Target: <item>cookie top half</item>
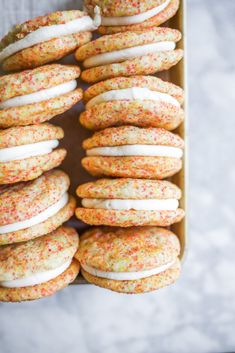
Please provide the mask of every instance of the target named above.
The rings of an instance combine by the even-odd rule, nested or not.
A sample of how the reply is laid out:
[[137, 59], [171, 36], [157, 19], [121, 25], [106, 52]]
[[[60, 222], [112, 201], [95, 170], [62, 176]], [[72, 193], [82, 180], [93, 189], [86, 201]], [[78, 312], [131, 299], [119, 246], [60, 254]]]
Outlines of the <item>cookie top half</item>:
[[111, 35], [106, 35], [84, 45], [77, 50], [75, 56], [78, 61], [83, 61], [91, 57], [105, 53], [124, 49], [143, 45], [165, 41], [174, 42], [178, 42], [181, 38], [181, 33], [177, 30], [169, 28], [157, 27], [158, 28], [149, 29], [138, 31], [128, 31], [123, 33], [119, 33]]
[[94, 135], [83, 142], [83, 148], [87, 150], [90, 149], [99, 147], [112, 146], [134, 145], [138, 144], [145, 145], [157, 145], [177, 147], [183, 149], [184, 147], [184, 141], [176, 134], [174, 134], [164, 129], [158, 128], [141, 128], [133, 126], [122, 126], [118, 127], [108, 128], [98, 132], [94, 133]]
[[34, 274], [54, 269], [60, 266], [66, 262], [72, 259], [78, 247], [78, 242], [79, 242], [77, 233], [73, 228], [67, 227], [61, 227], [47, 235], [36, 239], [21, 243], [3, 246], [0, 249], [0, 259], [1, 263], [0, 272], [0, 281], [10, 281], [15, 279], [27, 277]]
[[175, 261], [179, 255], [180, 251], [180, 244], [176, 235], [170, 231], [166, 229], [155, 227], [132, 227], [128, 229], [107, 227], [100, 227], [91, 229], [87, 231], [81, 236], [80, 243], [80, 247], [75, 257], [78, 258], [82, 265], [86, 265], [103, 271], [122, 272], [135, 272], [152, 269]]
[[163, 4], [166, 0], [149, 0], [151, 1], [146, 0], [142, 1], [138, 0], [138, 1], [133, 0], [129, 1], [123, 0], [105, 0], [107, 1], [99, 0], [85, 0], [84, 3], [89, 12], [93, 12], [92, 11], [95, 6], [99, 6], [101, 10], [101, 14], [107, 17], [110, 16], [120, 17], [125, 16], [131, 16], [151, 10], [153, 8]]
[[83, 17], [88, 15], [86, 13], [78, 10], [70, 10], [68, 11], [59, 11], [55, 12], [45, 15], [36, 17], [25, 22], [20, 24], [15, 25], [1, 40], [0, 45], [0, 51], [7, 47], [8, 45], [16, 42], [22, 39], [31, 33], [43, 27], [57, 25], [61, 24], [65, 24], [69, 22]]
[[163, 81], [163, 80], [154, 76], [148, 76], [138, 75], [140, 76], [122, 77], [118, 77], [99, 82], [89, 87], [84, 93], [84, 100], [86, 103], [92, 100], [96, 97], [101, 95], [104, 93], [112, 91], [117, 91], [131, 88], [135, 87], [142, 88], [146, 88], [150, 90], [170, 95], [174, 98], [181, 104], [183, 103], [184, 99], [184, 92], [182, 88], [170, 82]]
[[63, 138], [64, 134], [63, 129], [57, 126], [51, 124], [45, 123], [46, 124], [41, 124], [25, 126], [19, 126], [6, 129], [0, 129], [0, 149], [24, 145], [31, 144], [39, 142]]
[[150, 180], [132, 179], [128, 178], [122, 178], [120, 179], [100, 179], [94, 182], [90, 182], [83, 184], [78, 187], [76, 192], [79, 197], [85, 198], [108, 199], [181, 199], [181, 192], [179, 188], [175, 185], [170, 182], [166, 181]]
[[[101, 25], [98, 30], [102, 34], [108, 34], [124, 32], [128, 30], [140, 30], [159, 26], [174, 16], [179, 8], [180, 0], [174, 0], [138, 1], [116, 0], [114, 1], [97, 1], [100, 6], [101, 18]], [[85, 0], [85, 7], [90, 14], [94, 14], [95, 7], [97, 6], [93, 0]]]
[[21, 72], [7, 75], [0, 77], [0, 102], [3, 102], [14, 97], [21, 96], [36, 92], [56, 86], [66, 82], [71, 81], [79, 77], [80, 73], [80, 67], [73, 65], [69, 65], [51, 64], [30, 70], [26, 70]]
[[43, 174], [43, 175], [33, 181], [16, 183], [15, 185], [0, 185], [0, 225], [2, 226], [26, 220], [35, 216], [57, 202], [65, 193], [68, 189], [70, 184], [68, 175], [60, 170], [53, 170]]

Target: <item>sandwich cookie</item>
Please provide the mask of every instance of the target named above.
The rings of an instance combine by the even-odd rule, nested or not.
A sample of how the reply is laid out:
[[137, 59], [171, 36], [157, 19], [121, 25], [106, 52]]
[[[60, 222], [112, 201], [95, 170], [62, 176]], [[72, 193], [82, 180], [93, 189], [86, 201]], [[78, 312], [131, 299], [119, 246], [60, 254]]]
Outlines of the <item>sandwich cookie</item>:
[[0, 130], [0, 184], [8, 184], [35, 179], [44, 172], [56, 167], [60, 165], [66, 156], [66, 150], [62, 148], [56, 149], [59, 144], [59, 139], [63, 138], [64, 134], [63, 130], [59, 127], [54, 126], [50, 124], [41, 124], [37, 125], [33, 125], [16, 127]]
[[69, 181], [69, 177], [63, 172], [59, 170], [53, 170], [44, 174], [34, 181], [17, 183], [11, 186], [0, 186], [0, 245], [26, 241], [49, 233], [57, 228], [69, 219], [74, 214], [75, 206], [75, 199], [68, 195]]
[[184, 216], [184, 211], [179, 208], [179, 200], [181, 197], [181, 191], [177, 186], [167, 181], [132, 179], [124, 178], [122, 179], [101, 179], [94, 182], [85, 183], [77, 188], [77, 195], [82, 198], [81, 203], [83, 207], [77, 208], [75, 212], [77, 218], [90, 225], [101, 225], [127, 227], [134, 226], [169, 226], [182, 220]]
[[180, 49], [175, 49], [177, 43], [181, 38], [181, 34], [178, 30], [167, 28], [155, 28], [138, 31], [131, 31], [104, 36], [84, 45], [76, 51], [75, 56], [78, 61], [83, 61], [83, 65], [86, 70], [82, 72], [81, 77], [84, 81], [90, 83], [99, 81], [114, 77], [123, 76], [127, 76], [151, 74], [168, 69], [177, 64], [183, 58], [183, 51]]
[[82, 274], [87, 281], [101, 287], [122, 293], [133, 294], [148, 292], [162, 288], [175, 282], [179, 276], [180, 272], [180, 262], [179, 258], [180, 250], [180, 244], [177, 236], [170, 231], [162, 228], [152, 227], [132, 227], [128, 229], [107, 227], [89, 229], [81, 236], [79, 249], [75, 256], [80, 262]]
[[172, 130], [179, 126], [184, 118], [184, 112], [181, 107], [184, 99], [184, 93], [181, 88], [171, 83], [162, 80], [153, 76], [135, 76], [131, 77], [119, 77], [100, 82], [88, 88], [84, 94], [84, 100], [86, 104], [86, 111], [80, 115], [80, 121], [83, 126], [89, 129], [98, 130], [111, 126], [126, 125], [133, 125], [145, 127], [160, 127], [168, 130]]
[[177, 173], [182, 167], [182, 161], [184, 142], [179, 136], [163, 129], [151, 128], [146, 129], [130, 126], [121, 126], [123, 127], [109, 128], [96, 133], [83, 142], [83, 147], [86, 151], [87, 157], [82, 159], [82, 165], [91, 175], [98, 176], [123, 177], [130, 178], [161, 179], [169, 177]]
[[98, 12], [93, 20], [84, 12], [77, 10], [59, 11], [44, 16], [40, 16], [13, 27], [7, 35], [1, 39], [0, 46], [0, 63], [2, 64], [3, 70], [8, 71], [18, 70], [40, 66], [60, 59], [76, 50], [80, 46], [90, 41], [92, 37], [91, 31], [95, 30], [100, 24], [100, 16]]
[[73, 228], [67, 227], [61, 227], [49, 234], [40, 238], [17, 244], [6, 245], [0, 248], [0, 260], [1, 264], [0, 271], [0, 301], [9, 302], [16, 302], [34, 300], [49, 296], [64, 288], [75, 279], [79, 272], [80, 265], [77, 260], [73, 258], [78, 248], [79, 241], [77, 233]]
[[148, 1], [150, 0], [138, 1], [116, 0], [103, 1], [105, 0], [85, 0], [84, 3], [87, 10], [91, 15], [94, 13], [94, 9], [97, 4], [100, 8], [101, 12], [101, 25], [99, 28], [99, 32], [103, 34], [109, 34], [127, 31], [130, 30], [144, 30], [142, 29], [158, 26], [165, 22], [175, 15], [179, 7], [179, 0], [156, 0]]
[[0, 77], [0, 127], [5, 128], [13, 126], [36, 124], [46, 121], [57, 115], [62, 113], [69, 109], [75, 104], [82, 99], [82, 90], [78, 88], [76, 80], [80, 74], [80, 70], [78, 66], [53, 64], [31, 70], [27, 70], [19, 73], [11, 74]]

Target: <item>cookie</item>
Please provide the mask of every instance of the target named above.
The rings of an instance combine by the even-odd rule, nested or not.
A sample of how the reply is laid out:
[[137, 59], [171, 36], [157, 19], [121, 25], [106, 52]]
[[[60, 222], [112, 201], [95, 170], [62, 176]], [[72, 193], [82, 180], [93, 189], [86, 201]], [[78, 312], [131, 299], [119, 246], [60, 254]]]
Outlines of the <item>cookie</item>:
[[78, 88], [76, 80], [80, 74], [80, 69], [76, 66], [68, 65], [52, 64], [31, 70], [27, 70], [19, 73], [11, 74], [0, 77], [0, 128], [6, 128], [14, 126], [36, 124], [49, 120], [55, 116], [64, 112], [82, 99], [82, 90]]
[[0, 259], [1, 263], [0, 274], [0, 301], [9, 302], [18, 302], [38, 299], [49, 296], [62, 289], [74, 280], [79, 272], [79, 262], [73, 258], [78, 248], [79, 241], [77, 233], [73, 228], [67, 227], [61, 227], [51, 233], [40, 238], [17, 244], [13, 244], [0, 247]]
[[91, 228], [83, 234], [80, 239], [80, 246], [74, 257], [80, 261], [82, 274], [87, 281], [101, 287], [118, 292], [129, 294], [149, 292], [169, 285], [176, 281], [180, 273], [180, 262], [179, 258], [180, 250], [180, 244], [176, 235], [170, 231], [166, 229], [155, 227], [132, 227], [127, 229], [108, 227]]
[[26, 241], [46, 234], [56, 229], [66, 221], [73, 215], [75, 208], [75, 199], [68, 195], [69, 181], [69, 177], [63, 172], [59, 170], [53, 170], [43, 174], [43, 175], [33, 181], [23, 182], [11, 185], [0, 185], [0, 245]]
[[102, 34], [109, 34], [128, 31], [131, 30], [144, 30], [142, 29], [158, 26], [170, 19], [175, 15], [179, 7], [179, 0], [168, 0], [138, 1], [116, 0], [111, 0], [107, 1], [101, 0], [85, 0], [84, 2], [86, 10], [92, 15], [94, 12], [94, 8], [98, 5], [101, 11], [101, 25], [98, 30]]
[[164, 128], [168, 130], [172, 130], [179, 126], [184, 119], [184, 112], [181, 107], [184, 99], [184, 93], [181, 88], [173, 84], [152, 76], [135, 76], [131, 77], [119, 77], [100, 82], [88, 88], [84, 94], [84, 100], [86, 103], [86, 110], [80, 116], [80, 121], [83, 126], [89, 129], [98, 130], [106, 128], [110, 126], [131, 125], [146, 127], [157, 127]]
[[33, 68], [58, 60], [74, 51], [80, 46], [90, 41], [92, 37], [91, 31], [95, 30], [100, 23], [100, 15], [96, 16], [94, 21], [84, 12], [77, 10], [72, 10], [68, 11], [60, 11], [37, 17], [17, 25], [12, 28], [0, 42], [0, 63], [2, 64], [3, 70], [8, 71], [20, 70], [24, 69]]
[[44, 172], [56, 167], [61, 164], [66, 155], [66, 150], [62, 148], [55, 149], [59, 144], [59, 139], [63, 138], [64, 134], [63, 130], [59, 127], [54, 126], [50, 124], [40, 124], [38, 125], [34, 125], [14, 127], [6, 129], [0, 130], [0, 184], [8, 184], [35, 179]]
[[97, 133], [83, 142], [83, 147], [86, 151], [87, 157], [82, 159], [82, 165], [92, 176], [103, 176], [133, 178], [156, 179], [162, 179], [175, 175], [182, 167], [182, 160], [184, 144], [183, 140], [178, 136], [164, 129], [150, 128], [145, 129], [131, 126], [124, 126], [120, 127], [108, 128]]
[[86, 70], [82, 72], [81, 77], [84, 81], [91, 83], [104, 80], [110, 78], [121, 76], [127, 76], [151, 74], [168, 69], [177, 64], [183, 58], [183, 51], [180, 49], [175, 49], [177, 43], [181, 38], [181, 34], [178, 30], [167, 28], [155, 28], [138, 31], [131, 31], [110, 35], [106, 35], [82, 46], [75, 52], [75, 56], [78, 61], [83, 61], [83, 65]]
[[125, 227], [136, 226], [169, 226], [182, 220], [184, 216], [184, 211], [179, 206], [179, 201], [181, 197], [181, 190], [175, 185], [167, 181], [122, 178], [120, 179], [101, 179], [94, 182], [85, 183], [77, 188], [77, 195], [82, 198], [82, 207], [77, 208], [75, 212], [77, 218], [90, 225], [100, 225]]

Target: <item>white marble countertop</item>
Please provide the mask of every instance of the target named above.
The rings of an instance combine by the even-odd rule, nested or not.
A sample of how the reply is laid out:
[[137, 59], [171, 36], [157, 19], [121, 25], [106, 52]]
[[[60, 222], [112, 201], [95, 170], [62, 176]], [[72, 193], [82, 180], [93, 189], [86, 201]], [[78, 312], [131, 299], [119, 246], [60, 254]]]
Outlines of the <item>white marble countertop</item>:
[[[234, 277], [235, 255], [235, 213], [234, 209], [235, 175], [234, 150], [235, 150], [233, 105], [235, 98], [234, 41], [235, 0], [188, 0], [188, 40], [190, 127], [190, 201], [189, 227], [190, 245], [182, 276], [176, 285], [153, 293], [135, 296], [120, 295], [101, 289], [89, 286], [70, 287], [50, 298], [39, 301], [20, 304], [0, 304], [0, 353], [7, 353], [43, 353], [51, 352], [110, 353], [124, 352], [147, 353], [179, 353], [235, 352], [235, 282]], [[1, 0], [0, 29], [1, 35], [7, 31], [12, 24], [48, 11], [48, 0]], [[50, 0], [50, 10], [72, 8], [80, 1], [62, 0]]]

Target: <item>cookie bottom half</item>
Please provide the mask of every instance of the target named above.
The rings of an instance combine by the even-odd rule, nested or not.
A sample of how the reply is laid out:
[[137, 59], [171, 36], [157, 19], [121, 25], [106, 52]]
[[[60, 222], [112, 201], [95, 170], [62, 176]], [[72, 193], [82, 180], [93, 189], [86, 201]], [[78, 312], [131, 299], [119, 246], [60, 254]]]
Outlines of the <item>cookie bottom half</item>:
[[147, 211], [125, 210], [121, 211], [117, 210], [93, 209], [83, 208], [77, 208], [75, 212], [77, 218], [81, 220], [85, 223], [91, 225], [95, 225], [118, 226], [122, 227], [141, 226], [169, 226], [175, 223], [179, 222], [183, 219], [185, 212], [179, 208], [174, 211]]
[[18, 182], [23, 181], [27, 181], [35, 179], [41, 175], [45, 172], [50, 170], [60, 165], [64, 159], [67, 153], [65, 149], [57, 149], [50, 153], [45, 155], [41, 155], [21, 160], [0, 163], [0, 184], [9, 184]]
[[94, 156], [90, 157], [85, 157], [82, 161], [82, 165], [91, 175], [96, 176], [124, 177], [131, 178], [158, 179], [166, 178], [172, 176], [178, 172], [182, 167], [182, 162], [179, 158], [163, 157], [146, 157], [142, 156], [126, 157], [109, 157]]
[[17, 288], [12, 288], [0, 287], [0, 301], [7, 302], [17, 302], [34, 300], [53, 295], [53, 294], [62, 289], [66, 287], [69, 283], [73, 282], [78, 274], [80, 269], [80, 265], [78, 261], [73, 260], [71, 264], [67, 270], [57, 277], [47, 282], [37, 285], [27, 287]]
[[82, 269], [81, 270], [82, 275], [88, 282], [93, 284], [116, 292], [128, 294], [136, 294], [150, 292], [167, 286], [174, 283], [178, 278], [180, 274], [181, 265], [179, 260], [177, 260], [172, 267], [165, 271], [159, 274], [149, 277], [138, 280], [126, 280], [122, 281], [118, 280], [113, 280], [101, 278], [92, 275]]

